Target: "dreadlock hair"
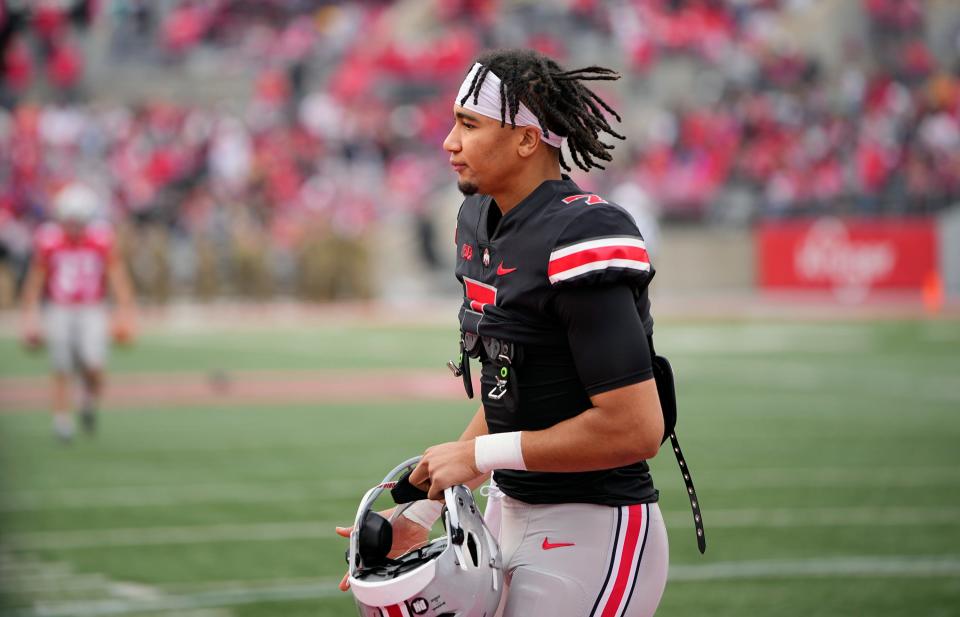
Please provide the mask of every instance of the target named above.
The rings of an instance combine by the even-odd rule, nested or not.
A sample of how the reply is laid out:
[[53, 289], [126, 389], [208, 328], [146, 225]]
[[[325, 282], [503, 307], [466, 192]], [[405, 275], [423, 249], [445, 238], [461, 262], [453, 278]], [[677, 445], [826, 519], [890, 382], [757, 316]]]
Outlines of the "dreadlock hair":
[[[606, 102], [579, 82], [619, 80], [620, 75], [611, 69], [595, 66], [566, 71], [552, 59], [536, 51], [525, 49], [502, 49], [483, 53], [475, 60], [483, 66], [474, 76], [466, 95], [458, 102], [462, 105], [472, 96], [476, 104], [484, 80], [490, 71], [500, 78], [501, 127], [508, 121], [515, 127], [515, 121], [521, 102], [527, 106], [538, 119], [545, 137], [551, 132], [566, 137], [569, 150], [575, 164], [585, 172], [593, 168], [605, 169], [598, 161], [612, 161], [609, 151], [615, 147], [601, 141], [600, 136], [605, 133], [621, 140], [626, 138], [611, 127], [601, 109], [613, 116], [620, 123], [621, 117]], [[567, 171], [571, 170], [560, 151], [559, 158], [561, 167]]]

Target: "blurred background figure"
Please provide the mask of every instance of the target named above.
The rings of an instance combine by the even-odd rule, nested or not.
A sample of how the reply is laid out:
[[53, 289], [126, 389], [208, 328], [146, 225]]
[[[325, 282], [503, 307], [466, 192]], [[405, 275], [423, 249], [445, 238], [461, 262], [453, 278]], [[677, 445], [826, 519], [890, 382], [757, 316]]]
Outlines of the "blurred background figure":
[[[84, 431], [93, 434], [96, 424], [96, 414], [102, 392], [110, 336], [119, 343], [128, 343], [133, 335], [133, 293], [125, 267], [116, 249], [113, 232], [108, 224], [97, 220], [99, 198], [91, 188], [79, 183], [72, 183], [63, 188], [54, 199], [56, 220], [40, 226], [35, 237], [33, 259], [23, 288], [23, 335], [25, 343], [33, 348], [45, 345], [48, 349], [53, 376], [52, 389], [53, 426], [56, 437], [68, 443], [74, 436], [74, 408], [78, 412]], [[113, 295], [115, 304], [113, 328], [108, 330], [108, 309], [106, 302], [108, 287]], [[79, 387], [76, 407], [71, 400], [71, 380], [75, 375]]]

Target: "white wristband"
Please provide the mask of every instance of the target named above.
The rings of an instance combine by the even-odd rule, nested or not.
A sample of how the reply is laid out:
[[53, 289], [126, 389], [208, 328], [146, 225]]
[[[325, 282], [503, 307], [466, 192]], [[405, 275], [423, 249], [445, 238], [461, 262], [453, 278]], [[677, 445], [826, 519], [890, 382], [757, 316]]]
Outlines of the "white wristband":
[[436, 521], [440, 516], [443, 506], [442, 502], [427, 500], [420, 500], [407, 507], [402, 513], [403, 516], [430, 531]]
[[483, 473], [498, 469], [526, 470], [521, 444], [521, 431], [484, 435], [475, 438], [475, 461], [477, 469]]

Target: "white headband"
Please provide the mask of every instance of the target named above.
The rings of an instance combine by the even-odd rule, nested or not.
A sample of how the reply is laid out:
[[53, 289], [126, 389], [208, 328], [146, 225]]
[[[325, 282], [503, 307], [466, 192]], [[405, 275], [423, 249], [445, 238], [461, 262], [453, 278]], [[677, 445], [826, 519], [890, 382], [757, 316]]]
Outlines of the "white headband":
[[[474, 93], [469, 96], [467, 100], [461, 103], [462, 99], [467, 95], [476, 73], [484, 67], [480, 63], [475, 63], [464, 80], [460, 87], [455, 103], [467, 109], [496, 120], [502, 120], [500, 91], [501, 79], [490, 70], [485, 77], [476, 102], [474, 104]], [[546, 136], [540, 122], [530, 109], [521, 102], [515, 118], [515, 126], [532, 126], [541, 130], [541, 140], [550, 145], [559, 148], [566, 138], [553, 133]]]

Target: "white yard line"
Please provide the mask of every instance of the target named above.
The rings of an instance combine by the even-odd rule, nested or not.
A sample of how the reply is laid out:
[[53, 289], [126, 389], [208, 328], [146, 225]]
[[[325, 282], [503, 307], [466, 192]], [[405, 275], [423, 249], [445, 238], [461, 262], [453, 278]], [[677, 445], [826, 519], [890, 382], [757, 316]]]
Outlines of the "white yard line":
[[956, 555], [938, 556], [846, 556], [800, 560], [770, 560], [721, 562], [701, 565], [670, 565], [669, 580], [674, 582], [740, 579], [856, 577], [874, 578], [895, 577], [951, 577], [960, 576], [960, 556]]
[[[689, 582], [733, 580], [798, 579], [823, 578], [920, 578], [960, 576], [960, 556], [914, 556], [895, 555], [891, 556], [844, 556], [798, 560], [771, 560], [672, 565], [668, 576], [671, 582]], [[104, 617], [152, 612], [175, 612], [179, 615], [199, 609], [238, 606], [254, 603], [321, 599], [344, 596], [335, 588], [339, 578], [282, 581], [232, 581], [216, 583], [206, 589], [154, 598], [100, 600], [76, 602], [46, 603], [12, 613], [10, 617]]]
[[821, 487], [900, 487], [904, 488], [940, 486], [945, 487], [960, 487], [960, 467], [950, 466], [935, 466], [913, 467], [908, 466], [885, 469], [876, 467], [866, 468], [836, 467], [801, 467], [711, 470], [697, 471], [697, 479], [704, 487], [730, 489]]
[[82, 489], [66, 489], [61, 491], [11, 492], [0, 497], [0, 511], [7, 512], [65, 509], [173, 506], [188, 504], [213, 503], [253, 503], [303, 500], [328, 495], [326, 488], [306, 483], [298, 487], [257, 484], [182, 486], [150, 486]]
[[142, 507], [205, 503], [238, 502], [248, 503], [303, 500], [311, 498], [329, 499], [331, 495], [340, 496], [358, 495], [357, 486], [364, 484], [364, 479], [354, 479], [341, 477], [333, 480], [277, 483], [261, 482], [252, 483], [153, 485], [101, 487], [83, 487], [49, 490], [26, 490], [0, 493], [0, 512], [9, 512], [54, 509], [121, 507]]
[[[63, 550], [125, 546], [172, 545], [316, 539], [335, 540], [333, 528], [342, 521], [274, 522], [196, 526], [26, 532], [5, 534], [2, 540], [4, 549], [18, 551], [41, 550]], [[853, 526], [889, 527], [906, 526], [960, 526], [960, 508], [942, 507], [862, 507], [739, 509], [712, 509], [707, 506], [704, 512], [706, 528], [796, 528]], [[664, 513], [669, 526], [684, 527], [689, 525], [690, 513], [682, 509]]]
[[[242, 503], [263, 503], [344, 498], [359, 494], [357, 487], [364, 484], [363, 478], [339, 478], [334, 480], [275, 483], [261, 482], [218, 484], [117, 486], [113, 487], [80, 487], [63, 489], [11, 491], [0, 493], [0, 512], [12, 512], [67, 509], [174, 506], [189, 504]], [[855, 486], [888, 487], [960, 487], [960, 468], [943, 466], [907, 467], [890, 469], [826, 467], [818, 468], [773, 468], [706, 470], [698, 472], [697, 478], [704, 489], [745, 490], [761, 488], [836, 487]]]
[[5, 549], [26, 550], [58, 549], [63, 550], [102, 547], [197, 544], [225, 542], [274, 541], [317, 538], [335, 538], [334, 526], [343, 522], [325, 521], [304, 522], [278, 522], [197, 526], [113, 529], [16, 533], [5, 535], [2, 540]]
[[[893, 526], [960, 526], [960, 507], [879, 507], [871, 506], [751, 509], [723, 509], [711, 510], [706, 503], [703, 514], [706, 528], [787, 528], [857, 526], [882, 527]], [[668, 522], [686, 525], [691, 514], [674, 511], [666, 514]]]
[[314, 582], [294, 584], [274, 584], [270, 586], [202, 591], [184, 595], [173, 595], [147, 600], [113, 599], [78, 602], [41, 604], [13, 613], [10, 617], [102, 617], [140, 613], [163, 612], [174, 612], [181, 616], [183, 611], [193, 611], [199, 609], [236, 606], [266, 602], [304, 600], [309, 600], [342, 595], [336, 586], [339, 579], [319, 579]]
[[764, 387], [814, 392], [825, 387], [860, 391], [864, 396], [901, 397], [914, 401], [921, 399], [939, 402], [960, 402], [960, 392], [954, 375], [936, 375], [918, 376], [905, 372], [867, 366], [860, 368], [853, 366], [818, 366], [796, 361], [775, 361], [755, 359], [742, 359], [727, 363], [709, 362], [701, 358], [695, 358], [678, 369], [678, 378], [698, 379], [709, 378], [733, 383]]
[[[3, 578], [5, 596], [5, 604], [2, 610], [4, 615], [30, 615], [53, 605], [59, 613], [74, 614], [73, 606], [83, 607], [104, 602], [130, 602], [134, 604], [160, 601], [166, 597], [166, 590], [145, 584], [111, 580], [101, 573], [75, 573], [67, 562], [24, 561], [7, 553], [1, 553], [0, 560], [8, 576]], [[178, 617], [232, 617], [232, 612], [225, 608], [199, 608], [195, 610], [177, 611]]]
[[34, 599], [61, 600], [72, 596], [88, 598], [95, 595], [109, 584], [103, 575], [97, 574], [80, 575], [72, 574], [58, 581], [51, 581], [43, 579], [37, 580], [4, 581], [5, 592], [20, 595], [25, 595]]

